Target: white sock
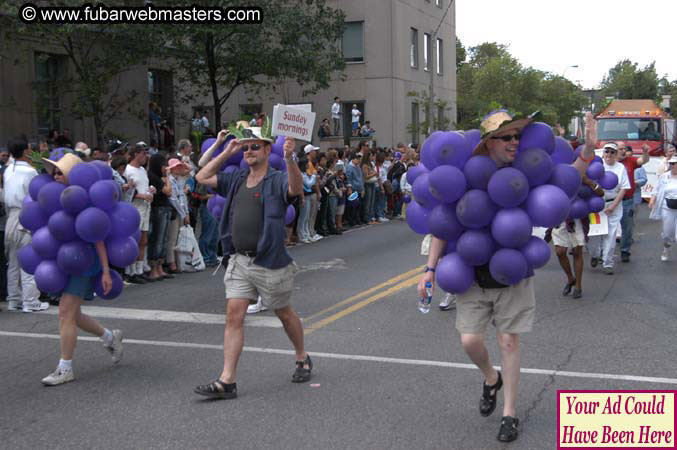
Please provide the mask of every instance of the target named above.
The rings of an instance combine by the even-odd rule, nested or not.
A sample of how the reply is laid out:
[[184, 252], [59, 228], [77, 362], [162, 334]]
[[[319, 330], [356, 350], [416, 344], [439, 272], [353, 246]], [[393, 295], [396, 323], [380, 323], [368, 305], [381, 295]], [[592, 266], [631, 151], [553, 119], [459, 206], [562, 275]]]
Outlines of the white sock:
[[101, 338], [105, 346], [109, 347], [112, 345], [113, 337], [113, 336], [110, 330], [106, 328], [103, 335], [102, 334]]
[[62, 370], [65, 371], [72, 370], [72, 360], [68, 360], [60, 359], [58, 367]]
[[135, 265], [136, 266], [135, 273], [138, 275], [143, 275], [143, 261], [137, 261]]

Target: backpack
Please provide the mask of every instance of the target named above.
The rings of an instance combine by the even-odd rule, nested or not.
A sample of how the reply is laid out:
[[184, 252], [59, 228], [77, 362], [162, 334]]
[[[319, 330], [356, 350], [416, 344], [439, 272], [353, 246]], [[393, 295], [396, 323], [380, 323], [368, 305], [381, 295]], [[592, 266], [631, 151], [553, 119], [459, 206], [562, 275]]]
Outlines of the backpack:
[[390, 168], [387, 173], [387, 180], [391, 182], [394, 178], [395, 179], [399, 180], [402, 175], [406, 172], [406, 169], [403, 163], [399, 161], [396, 161]]

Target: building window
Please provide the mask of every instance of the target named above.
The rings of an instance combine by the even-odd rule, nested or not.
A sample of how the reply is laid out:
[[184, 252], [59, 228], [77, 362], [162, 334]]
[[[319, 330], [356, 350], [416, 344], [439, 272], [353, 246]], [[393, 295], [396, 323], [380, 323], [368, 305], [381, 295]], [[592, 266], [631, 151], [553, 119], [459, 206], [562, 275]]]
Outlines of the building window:
[[418, 30], [414, 28], [411, 28], [411, 32], [410, 55], [410, 66], [413, 68], [418, 68]]
[[437, 125], [436, 123], [435, 129], [442, 130], [447, 130], [446, 126], [445, 109], [443, 106], [438, 106], [437, 115]]
[[431, 38], [430, 34], [426, 33], [424, 33], [424, 70], [428, 71], [429, 69], [430, 71], [430, 54]]
[[442, 39], [437, 38], [436, 54], [437, 74], [442, 76], [443, 72], [443, 43]]
[[346, 62], [351, 62], [355, 63], [364, 61], [364, 35], [363, 28], [364, 22], [360, 21], [358, 22], [346, 22], [345, 25], [346, 25], [342, 39], [341, 44], [343, 55]]
[[161, 123], [159, 128], [153, 127], [149, 117], [149, 128], [151, 139], [154, 140], [159, 149], [169, 149], [174, 142], [173, 131], [174, 127], [173, 84], [172, 73], [168, 71], [149, 69], [147, 75], [149, 102], [155, 109], [155, 113], [150, 115]]
[[50, 129], [61, 130], [61, 115], [62, 111], [58, 86], [59, 81], [63, 79], [67, 62], [66, 57], [58, 55], [37, 52], [34, 54], [35, 60], [35, 81], [34, 85], [36, 94], [37, 124], [39, 135], [48, 136]]
[[412, 143], [418, 145], [419, 141], [419, 129], [420, 125], [419, 114], [419, 104], [416, 102], [412, 102], [411, 107], [411, 132], [412, 130], [411, 139]]

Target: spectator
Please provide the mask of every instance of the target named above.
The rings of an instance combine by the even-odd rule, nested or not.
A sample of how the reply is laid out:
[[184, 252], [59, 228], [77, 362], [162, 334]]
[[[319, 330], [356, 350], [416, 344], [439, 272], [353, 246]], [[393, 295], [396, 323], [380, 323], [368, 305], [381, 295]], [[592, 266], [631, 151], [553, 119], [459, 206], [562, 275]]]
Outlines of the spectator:
[[317, 175], [315, 174], [309, 175], [308, 168], [309, 160], [304, 157], [299, 160], [298, 164], [302, 174], [304, 195], [301, 199], [301, 206], [299, 214], [298, 231], [299, 242], [305, 243], [309, 243], [313, 242], [309, 224], [310, 218], [310, 212], [312, 205], [311, 197], [316, 194], [315, 193], [314, 187], [317, 181]]
[[339, 193], [337, 197], [336, 222], [336, 228], [340, 235], [344, 229], [343, 226], [343, 217], [345, 212], [346, 196], [347, 188], [346, 188], [345, 165], [342, 160], [339, 159], [336, 163], [336, 182]]
[[361, 127], [360, 132], [360, 136], [363, 137], [370, 137], [374, 135], [375, 131], [370, 125], [370, 121], [366, 121], [364, 125]]
[[188, 167], [190, 176], [194, 178], [196, 171], [196, 166], [190, 157], [193, 155], [193, 147], [191, 143], [188, 139], [181, 139], [178, 143], [178, 151], [176, 155], [177, 159], [182, 162]]
[[339, 137], [340, 133], [340, 129], [341, 119], [342, 114], [341, 110], [340, 97], [334, 97], [334, 102], [332, 105], [331, 110], [334, 129], [334, 135]]
[[[347, 192], [347, 197], [354, 192], [357, 192], [361, 201], [364, 201], [365, 190], [364, 181], [364, 176], [360, 164], [362, 155], [354, 151], [349, 157], [350, 161], [347, 166], [346, 171], [346, 187], [350, 188]], [[362, 222], [361, 218], [358, 214], [354, 214], [353, 203], [347, 207], [349, 209], [347, 218], [350, 226], [356, 226], [366, 222]]]
[[108, 163], [110, 158], [110, 156], [108, 153], [97, 147], [96, 147], [91, 151], [91, 155], [90, 160], [95, 160], [102, 161]]
[[88, 145], [84, 142], [77, 142], [74, 149], [76, 156], [77, 156], [84, 161], [88, 161], [90, 157], [91, 153], [91, 150]]
[[123, 193], [123, 197], [122, 200], [131, 203], [134, 192], [133, 186], [133, 182], [128, 182], [124, 175], [125, 170], [128, 162], [126, 156], [116, 156], [111, 163], [111, 167], [113, 170], [113, 178], [115, 182], [119, 185]]
[[365, 191], [364, 198], [361, 205], [361, 215], [362, 221], [366, 224], [375, 224], [375, 209], [376, 189], [378, 185], [378, 174], [374, 165], [375, 155], [371, 152], [365, 149], [360, 163], [364, 181], [364, 189]]
[[8, 149], [3, 147], [4, 148], [0, 148], [0, 168], [4, 169], [4, 167], [8, 164], [9, 160], [9, 153]]
[[57, 147], [66, 147], [72, 149], [74, 148], [72, 141], [70, 137], [70, 131], [68, 128], [64, 128], [61, 134], [57, 134], [57, 136], [55, 144]]
[[[7, 218], [5, 209], [3, 196], [0, 194], [0, 301], [5, 301], [7, 297], [7, 263], [5, 253], [4, 238], [6, 222]], [[2, 185], [4, 173], [5, 170], [9, 161], [9, 151], [3, 147], [0, 150], [0, 192], [2, 192]]]
[[407, 167], [402, 161], [402, 153], [398, 151], [394, 153], [394, 161], [387, 173], [387, 179], [391, 182], [393, 193], [393, 204], [392, 217], [398, 217], [401, 215], [402, 203], [402, 192], [400, 184], [401, 176], [406, 173]]
[[668, 162], [676, 153], [675, 147], [671, 144], [667, 144], [664, 157], [662, 157], [660, 161], [655, 174], [659, 177], [664, 173], [668, 171], [670, 167], [669, 166]]
[[257, 120], [258, 122], [259, 114], [260, 113], [254, 113], [253, 117], [249, 122], [250, 127], [252, 127], [256, 126]]
[[256, 121], [256, 126], [259, 127], [263, 127], [264, 124], [266, 120], [266, 114], [265, 112], [261, 112], [258, 117]]
[[351, 112], [352, 124], [352, 136], [358, 136], [359, 129], [360, 117], [362, 114], [358, 109], [356, 104], [353, 104]]
[[173, 278], [173, 276], [164, 272], [162, 265], [167, 253], [167, 239], [168, 229], [173, 210], [169, 201], [169, 197], [172, 193], [172, 187], [168, 175], [168, 170], [166, 158], [163, 154], [159, 153], [150, 157], [148, 176], [150, 185], [155, 188], [155, 193], [152, 200], [151, 205], [150, 230], [148, 240], [148, 258], [151, 269], [148, 279], [150, 281], [160, 281], [165, 278]]
[[212, 267], [218, 265], [218, 257], [217, 253], [218, 247], [218, 221], [212, 216], [207, 207], [207, 200], [213, 196], [208, 193], [205, 185], [198, 184], [195, 192], [200, 202], [198, 213], [199, 219], [201, 223], [201, 230], [198, 242], [199, 248], [204, 260], [206, 267]]
[[[319, 200], [320, 200], [320, 188], [317, 179], [313, 186], [313, 192], [310, 196], [310, 206], [308, 229], [310, 235], [309, 237], [311, 241], [316, 241], [322, 239], [322, 236], [317, 233], [315, 229], [315, 222], [317, 217]], [[304, 153], [308, 159], [307, 171], [309, 175], [318, 175], [316, 166], [319, 147], [309, 144], [304, 147]]]
[[124, 176], [133, 187], [130, 197], [132, 198], [132, 203], [140, 214], [140, 222], [141, 238], [139, 242], [139, 254], [136, 262], [131, 265], [127, 268], [128, 281], [137, 284], [143, 284], [147, 281], [144, 276], [144, 266], [145, 254], [148, 241], [148, 234], [150, 221], [151, 203], [153, 199], [155, 191], [154, 187], [150, 186], [148, 175], [144, 167], [148, 161], [148, 150], [144, 143], [139, 141], [130, 153], [130, 161], [125, 169]]
[[171, 194], [169, 201], [175, 212], [176, 217], [170, 222], [168, 233], [167, 246], [167, 255], [166, 259], [169, 266], [169, 273], [174, 274], [179, 273], [179, 269], [176, 264], [176, 260], [175, 247], [178, 239], [179, 231], [181, 226], [190, 224], [188, 201], [186, 195], [186, 182], [190, 172], [189, 166], [178, 159], [173, 158], [168, 161], [169, 178], [171, 186]]
[[337, 162], [333, 159], [328, 159], [327, 161], [326, 180], [324, 189], [324, 194], [327, 198], [327, 203], [326, 212], [322, 222], [323, 229], [330, 235], [342, 234], [336, 227], [336, 215], [339, 197], [342, 196], [342, 191], [339, 189], [336, 168]]
[[160, 129], [161, 119], [159, 113], [159, 106], [155, 102], [151, 101], [148, 106], [148, 116], [149, 120], [148, 125], [151, 142], [152, 141], [158, 142], [160, 138]]
[[329, 121], [326, 117], [325, 119], [323, 119], [318, 130], [318, 137], [321, 139], [329, 137], [331, 135], [331, 131]]

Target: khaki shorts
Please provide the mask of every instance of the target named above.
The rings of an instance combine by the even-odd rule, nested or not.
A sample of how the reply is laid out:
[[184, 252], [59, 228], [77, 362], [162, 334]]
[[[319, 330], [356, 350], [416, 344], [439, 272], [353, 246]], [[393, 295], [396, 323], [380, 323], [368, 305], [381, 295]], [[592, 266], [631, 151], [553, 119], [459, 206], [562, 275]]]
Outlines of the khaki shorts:
[[463, 334], [483, 334], [491, 320], [498, 332], [516, 334], [531, 331], [535, 314], [535, 299], [533, 277], [529, 277], [516, 285], [499, 289], [482, 289], [476, 283], [465, 293], [457, 295], [457, 308], [456, 329]]
[[575, 219], [575, 229], [573, 233], [567, 231], [565, 222], [557, 228], [552, 228], [552, 234], [553, 244], [557, 246], [568, 248], [573, 248], [585, 245], [585, 237], [583, 231], [583, 227], [580, 219]]
[[145, 200], [141, 199], [134, 199], [132, 203], [139, 213], [141, 218], [140, 223], [140, 230], [148, 232], [149, 228], [150, 216], [151, 207], [150, 203]]
[[259, 295], [261, 296], [262, 304], [268, 308], [274, 310], [283, 308], [289, 305], [293, 287], [294, 277], [298, 270], [297, 265], [293, 262], [281, 269], [268, 269], [254, 264], [255, 257], [250, 257], [239, 254], [235, 254], [230, 256], [224, 280], [227, 299], [236, 298], [249, 299], [251, 303], [256, 303]]

